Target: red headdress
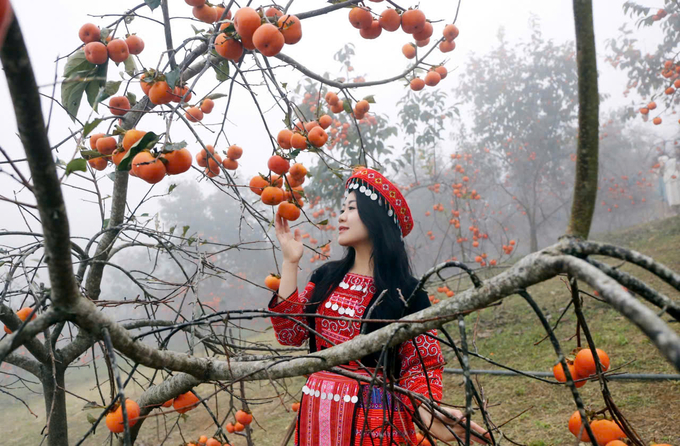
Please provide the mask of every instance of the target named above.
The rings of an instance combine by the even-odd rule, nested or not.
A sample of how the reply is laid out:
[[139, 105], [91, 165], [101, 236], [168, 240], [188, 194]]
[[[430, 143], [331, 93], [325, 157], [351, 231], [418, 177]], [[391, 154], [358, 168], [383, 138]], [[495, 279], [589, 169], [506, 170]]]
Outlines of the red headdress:
[[357, 167], [346, 182], [345, 196], [351, 192], [362, 193], [369, 197], [386, 210], [388, 216], [392, 217], [400, 230], [402, 237], [406, 237], [410, 233], [413, 228], [413, 220], [410, 209], [404, 197], [397, 187], [384, 176], [378, 172], [372, 169], [364, 167]]

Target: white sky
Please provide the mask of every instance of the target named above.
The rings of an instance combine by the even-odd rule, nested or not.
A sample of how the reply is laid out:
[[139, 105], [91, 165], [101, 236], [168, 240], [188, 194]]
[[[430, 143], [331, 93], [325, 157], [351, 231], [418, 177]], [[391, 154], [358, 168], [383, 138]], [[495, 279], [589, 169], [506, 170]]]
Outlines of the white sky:
[[[561, 42], [574, 39], [572, 0], [463, 0], [457, 23], [461, 31], [455, 52], [443, 55], [436, 50], [430, 62], [441, 62], [448, 55], [447, 68], [463, 71], [469, 54], [483, 54], [495, 45], [498, 28], [504, 26], [509, 41], [528, 36], [528, 19], [532, 13], [539, 17], [545, 37]], [[14, 8], [22, 26], [39, 84], [47, 86], [41, 91], [49, 96], [55, 72], [54, 60], [59, 55], [67, 54], [79, 46], [78, 29], [83, 23], [92, 22], [103, 28], [114, 19], [87, 16], [120, 13], [140, 1], [60, 0], [40, 0], [36, 2], [14, 1]], [[403, 32], [385, 33], [373, 41], [364, 40], [348, 22], [346, 10], [303, 21], [303, 38], [296, 46], [285, 46], [284, 52], [316, 72], [328, 71], [336, 75], [339, 66], [332, 56], [346, 41], [356, 44], [355, 73], [371, 80], [391, 76], [404, 70], [408, 62], [401, 54], [401, 46], [409, 41]], [[236, 87], [227, 130], [231, 143], [239, 143], [245, 150], [238, 177], [243, 185], [257, 171], [263, 171], [272, 149], [249, 96]], [[595, 0], [595, 26], [601, 76], [601, 92], [613, 94], [613, 99], [604, 104], [627, 103], [621, 96], [626, 77], [602, 63], [605, 39], [616, 36], [618, 27], [625, 19], [621, 6], [623, 1]], [[88, 236], [99, 230], [98, 208], [94, 204], [83, 202], [84, 194], [64, 187], [73, 235]], [[15, 158], [23, 158], [23, 151], [17, 136], [14, 116], [5, 81], [4, 76], [0, 80], [0, 145]], [[145, 66], [156, 66], [160, 52], [166, 49], [161, 26], [148, 20], [135, 19], [128, 28], [145, 40], [146, 48], [140, 56]], [[393, 115], [394, 102], [404, 94], [402, 82], [385, 87], [363, 89], [357, 96], [374, 94], [377, 101], [371, 111]], [[456, 2], [451, 0], [421, 0], [420, 7], [431, 20], [443, 20], [434, 27], [438, 36], [444, 24], [451, 21], [455, 13]], [[76, 127], [56, 105], [49, 134], [53, 145]], [[0, 229], [25, 229], [15, 206], [0, 201]], [[267, 99], [265, 89], [259, 89], [268, 124], [276, 133], [281, 127], [282, 114]], [[200, 148], [192, 135], [178, 123], [174, 123], [172, 133], [174, 141], [186, 140], [193, 154]], [[190, 23], [201, 24], [178, 18], [174, 27], [174, 44], [193, 34]], [[140, 180], [131, 177], [130, 202], [135, 203], [149, 188]], [[323, 1], [299, 0], [294, 2], [290, 12], [305, 11], [328, 5]], [[190, 7], [180, 0], [171, 1], [171, 17], [190, 17]], [[19, 184], [0, 173], [0, 192], [11, 197]], [[199, 96], [205, 94], [215, 82], [211, 71], [195, 87]], [[140, 128], [161, 133], [166, 129], [160, 120], [144, 119]], [[456, 102], [454, 73], [439, 85], [448, 92], [451, 103]], [[280, 81], [294, 83], [298, 74], [287, 68], [276, 70]], [[74, 154], [75, 145], [71, 142], [62, 146], [57, 156], [68, 161]], [[78, 118], [89, 121], [91, 110], [84, 97]], [[99, 184], [105, 193], [110, 193], [112, 183], [104, 177]], [[119, 79], [118, 69], [111, 63], [108, 78]], [[171, 181], [167, 178], [156, 187], [157, 192], [165, 191]], [[191, 172], [181, 176], [181, 180], [195, 180], [200, 176]], [[207, 130], [196, 127], [201, 135], [209, 140], [214, 139]], [[204, 122], [219, 122], [218, 113], [214, 112]], [[368, 3], [376, 11], [382, 11], [384, 3]], [[33, 203], [33, 198], [24, 192], [18, 199]], [[215, 111], [226, 105], [226, 98], [217, 101]], [[399, 0], [400, 6], [412, 6], [415, 1]], [[68, 181], [73, 184], [91, 188], [85, 181]], [[163, 20], [159, 7], [153, 14], [154, 19]], [[137, 84], [131, 89], [139, 98], [142, 92]], [[155, 206], [151, 204], [142, 211], [153, 213]], [[49, 100], [44, 100], [44, 111], [49, 110]], [[139, 12], [149, 16], [149, 9], [145, 7]], [[204, 183], [206, 192], [211, 192], [209, 183]], [[59, 75], [63, 70], [63, 60], [58, 67]], [[96, 131], [105, 131], [103, 123]], [[8, 165], [1, 165], [3, 170], [8, 171]], [[107, 113], [103, 106], [99, 112]]]

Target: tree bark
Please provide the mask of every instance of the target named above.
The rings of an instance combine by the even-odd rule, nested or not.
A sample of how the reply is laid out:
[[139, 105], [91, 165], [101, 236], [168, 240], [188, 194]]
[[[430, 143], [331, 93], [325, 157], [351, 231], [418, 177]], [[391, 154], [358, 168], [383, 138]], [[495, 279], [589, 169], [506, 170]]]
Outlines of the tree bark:
[[65, 390], [65, 383], [64, 381], [65, 371], [61, 366], [56, 366], [56, 373], [53, 373], [52, 364], [41, 366], [42, 372], [40, 378], [42, 382], [46, 412], [48, 444], [50, 446], [68, 446], [68, 421], [66, 407]]
[[567, 228], [566, 235], [586, 239], [589, 234], [597, 198], [598, 163], [599, 123], [599, 100], [595, 43], [591, 0], [573, 0], [576, 37], [576, 50], [578, 77], [579, 115], [579, 132], [577, 148], [576, 174], [570, 220]]

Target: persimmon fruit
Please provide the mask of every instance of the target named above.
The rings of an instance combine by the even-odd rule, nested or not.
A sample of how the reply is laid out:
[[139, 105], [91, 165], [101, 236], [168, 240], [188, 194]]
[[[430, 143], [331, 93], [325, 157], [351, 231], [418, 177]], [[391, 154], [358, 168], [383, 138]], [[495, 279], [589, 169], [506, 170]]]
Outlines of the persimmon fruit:
[[270, 157], [267, 164], [269, 169], [277, 174], [282, 175], [289, 171], [290, 165], [289, 161], [282, 157], [278, 155], [273, 155], [275, 156]]
[[187, 392], [176, 397], [173, 401], [173, 408], [179, 413], [185, 413], [193, 409], [198, 405], [200, 400], [191, 392]]
[[265, 56], [272, 57], [278, 54], [285, 44], [285, 39], [283, 35], [276, 26], [267, 23], [258, 27], [252, 36], [253, 44], [257, 50]]
[[301, 212], [299, 208], [294, 204], [287, 201], [282, 201], [279, 205], [277, 212], [283, 218], [289, 221], [293, 221], [297, 220], [300, 216]]
[[94, 41], [86, 44], [83, 50], [85, 57], [87, 61], [96, 65], [100, 65], [106, 63], [108, 59], [108, 55], [107, 48], [104, 44], [98, 41]]
[[264, 188], [261, 194], [261, 199], [264, 204], [269, 205], [275, 206], [281, 203], [284, 199], [284, 192], [281, 188], [272, 186], [268, 186]]
[[298, 43], [301, 39], [302, 35], [302, 30], [301, 23], [297, 16], [293, 15], [283, 15], [278, 19], [277, 23], [282, 34], [283, 34], [285, 43], [290, 45]]
[[183, 173], [187, 171], [191, 168], [192, 160], [192, 156], [188, 149], [183, 148], [163, 154], [163, 158], [167, 161], [165, 164], [166, 171], [168, 175], [175, 175]]
[[116, 63], [120, 63], [125, 61], [129, 56], [129, 49], [126, 42], [121, 39], [114, 39], [107, 44], [108, 57]]
[[[110, 411], [106, 416], [106, 425], [109, 430], [114, 433], [122, 433], [124, 430], [124, 423], [121, 404], [114, 411]], [[137, 403], [130, 399], [126, 399], [125, 402], [126, 413], [129, 427], [133, 426], [138, 422], [138, 418], [140, 414], [140, 409]]]
[[[26, 307], [22, 308], [16, 312], [17, 317], [23, 322], [28, 318], [31, 313], [32, 313], [33, 309], [29, 307]], [[5, 333], [11, 334], [12, 332], [6, 325], [4, 328]], [[31, 321], [35, 319], [37, 315], [35, 313], [31, 319]]]
[[128, 36], [125, 40], [128, 48], [129, 54], [136, 55], [140, 54], [144, 49], [145, 45], [143, 40], [138, 36], [133, 34]]
[[153, 156], [150, 152], [142, 151], [135, 155], [132, 161], [132, 170], [135, 175], [136, 176], [151, 184], [159, 183], [166, 175], [166, 168], [163, 162], [159, 159]]
[[101, 37], [101, 32], [99, 28], [95, 25], [91, 23], [83, 24], [79, 30], [79, 37], [82, 42], [87, 44], [87, 43], [99, 41]]
[[130, 104], [129, 99], [125, 96], [115, 96], [110, 98], [109, 103], [109, 108], [112, 115], [118, 116], [122, 116], [126, 114], [130, 109]]

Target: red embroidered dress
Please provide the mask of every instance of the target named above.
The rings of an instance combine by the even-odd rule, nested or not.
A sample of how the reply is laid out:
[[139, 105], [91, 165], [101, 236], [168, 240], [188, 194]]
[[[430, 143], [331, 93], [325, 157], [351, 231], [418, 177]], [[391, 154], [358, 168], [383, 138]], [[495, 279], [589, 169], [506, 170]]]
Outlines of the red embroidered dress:
[[[361, 385], [355, 380], [330, 372], [312, 373], [302, 390], [303, 394], [296, 427], [295, 444], [299, 446], [340, 446], [416, 444], [414, 425], [410, 414], [413, 410], [409, 398], [402, 394], [396, 394], [400, 402], [394, 401], [391, 394], [386, 395], [387, 405], [383, 401], [382, 388]], [[398, 385], [440, 402], [442, 395], [442, 371], [445, 363], [438, 340], [421, 335], [401, 345], [398, 350], [401, 366]], [[372, 277], [348, 273], [340, 284], [317, 309], [318, 315], [361, 319], [376, 290]], [[352, 339], [360, 333], [360, 322], [317, 318], [316, 330], [321, 336], [316, 337], [317, 349], [333, 346]], [[298, 323], [307, 324], [305, 316], [271, 317], [277, 339], [282, 345], [299, 346], [310, 336], [308, 330]], [[269, 306], [271, 311], [283, 314], [307, 312], [305, 305], [312, 294], [315, 285], [311, 280], [300, 294], [297, 290], [286, 299], [274, 306], [275, 296]], [[366, 375], [353, 361], [343, 368]], [[430, 330], [431, 334], [436, 335], [436, 330]], [[432, 393], [428, 393], [428, 381]]]

